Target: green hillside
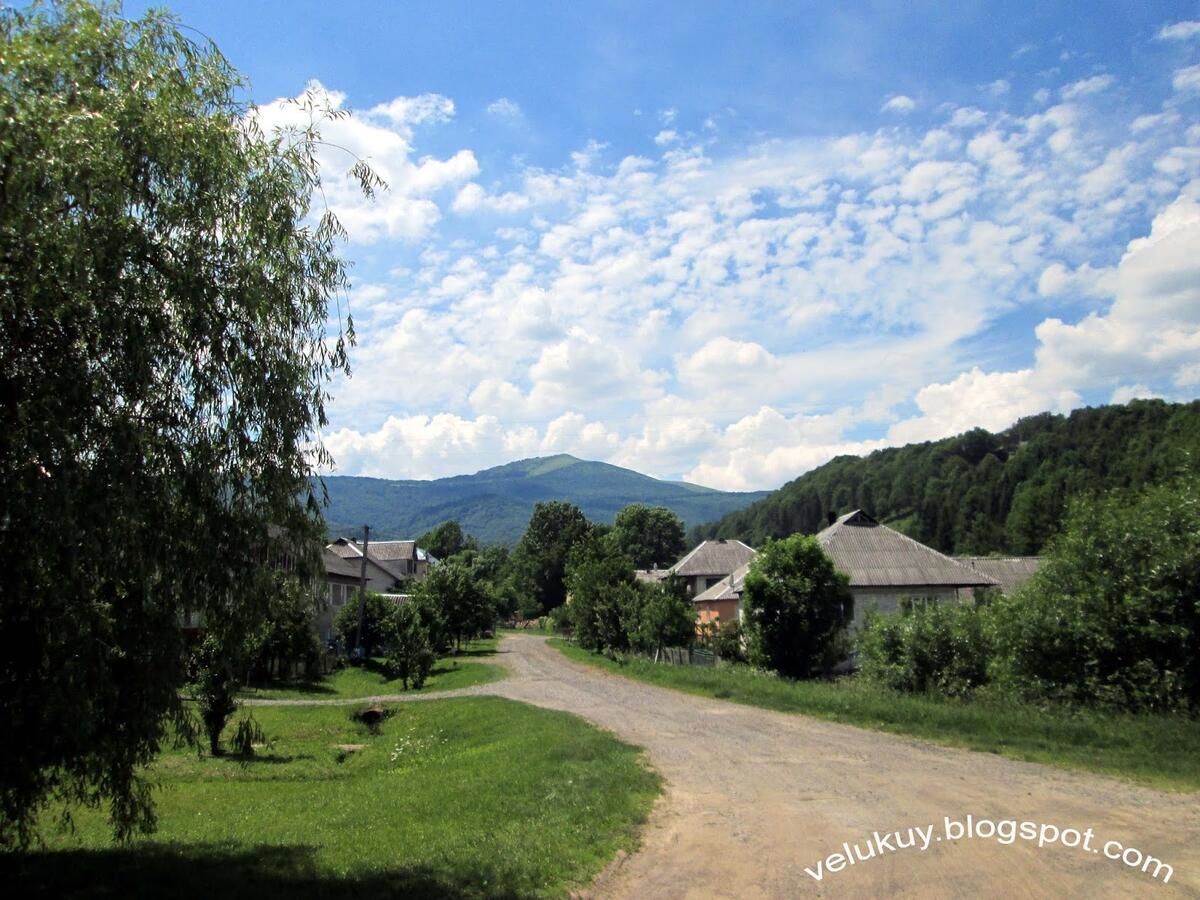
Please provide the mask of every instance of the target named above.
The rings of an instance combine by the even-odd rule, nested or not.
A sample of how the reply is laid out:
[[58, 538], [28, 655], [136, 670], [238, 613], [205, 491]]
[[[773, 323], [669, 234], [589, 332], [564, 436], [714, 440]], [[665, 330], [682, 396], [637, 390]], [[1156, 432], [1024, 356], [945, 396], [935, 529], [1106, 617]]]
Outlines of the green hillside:
[[669, 507], [689, 525], [711, 521], [766, 496], [766, 492], [731, 493], [680, 482], [661, 481], [614, 465], [582, 460], [566, 455], [522, 460], [469, 475], [426, 481], [334, 476], [324, 478], [330, 501], [325, 513], [331, 535], [358, 533], [368, 523], [377, 538], [414, 538], [440, 523], [452, 519], [484, 543], [514, 544], [521, 537], [537, 501], [564, 500], [578, 505], [592, 521], [611, 523], [618, 511], [629, 503], [638, 502]]
[[940, 551], [961, 554], [1036, 554], [1060, 526], [1067, 499], [1081, 492], [1118, 487], [1137, 487], [1166, 479], [1185, 466], [1200, 467], [1200, 400], [1181, 405], [1157, 401], [1135, 401], [1130, 404], [1081, 409], [1066, 417], [1047, 413], [1027, 418], [997, 435], [979, 429], [945, 440], [877, 451], [865, 457], [840, 457], [803, 475], [758, 502], [693, 531], [693, 536], [738, 538], [757, 546], [766, 538], [820, 530], [831, 511], [839, 514], [859, 508]]

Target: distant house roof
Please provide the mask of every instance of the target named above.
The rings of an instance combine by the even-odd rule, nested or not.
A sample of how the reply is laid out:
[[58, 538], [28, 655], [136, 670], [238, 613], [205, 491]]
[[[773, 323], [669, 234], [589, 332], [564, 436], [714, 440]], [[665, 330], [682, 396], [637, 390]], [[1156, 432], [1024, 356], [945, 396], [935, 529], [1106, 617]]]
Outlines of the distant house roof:
[[331, 549], [327, 547], [322, 549], [322, 559], [327, 577], [347, 578], [357, 580], [361, 577], [359, 567], [342, 557]]
[[994, 579], [1004, 593], [1011, 593], [1031, 578], [1041, 563], [1041, 557], [958, 557], [957, 561], [970, 566], [977, 571]]
[[658, 583], [664, 581], [671, 572], [666, 569], [639, 569], [634, 572], [636, 581], [650, 583]]
[[837, 568], [849, 576], [851, 587], [980, 587], [998, 585], [996, 579], [918, 542], [878, 522], [859, 509], [841, 517], [817, 535], [818, 540]]
[[414, 560], [418, 558], [416, 542], [411, 540], [402, 540], [400, 541], [372, 541], [369, 545], [369, 551], [370, 555], [382, 561], [405, 560]]
[[708, 602], [724, 600], [740, 600], [743, 590], [745, 577], [750, 567], [750, 562], [737, 569], [725, 578], [693, 598], [693, 603]]
[[668, 571], [685, 578], [699, 576], [728, 575], [754, 558], [757, 551], [738, 540], [705, 540], [676, 563]]

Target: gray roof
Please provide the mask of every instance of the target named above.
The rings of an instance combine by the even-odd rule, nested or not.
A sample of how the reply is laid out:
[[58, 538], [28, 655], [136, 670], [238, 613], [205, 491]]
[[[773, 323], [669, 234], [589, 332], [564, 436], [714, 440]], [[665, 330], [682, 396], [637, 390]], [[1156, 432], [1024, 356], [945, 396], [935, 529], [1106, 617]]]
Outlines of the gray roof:
[[742, 594], [746, 574], [749, 570], [751, 563], [746, 563], [728, 576], [693, 598], [693, 603], [724, 600], [739, 600]]
[[636, 581], [650, 583], [658, 583], [664, 581], [670, 573], [668, 569], [651, 569], [645, 570], [639, 569], [634, 572]]
[[754, 558], [756, 551], [740, 541], [720, 539], [704, 541], [668, 570], [684, 578], [699, 576], [728, 575]]
[[332, 548], [323, 548], [322, 557], [325, 570], [327, 576], [336, 576], [360, 580], [360, 568], [337, 553]]
[[861, 511], [857, 510], [843, 516], [818, 534], [817, 538], [838, 569], [850, 577], [850, 587], [892, 587], [904, 589], [919, 587], [960, 587], [997, 586], [997, 580], [922, 544], [878, 522]]
[[958, 561], [995, 580], [1004, 593], [1011, 593], [1030, 579], [1037, 570], [1042, 560], [1038, 557], [957, 557]]
[[402, 541], [371, 541], [368, 550], [369, 554], [376, 559], [383, 561], [404, 560], [412, 560], [417, 559], [417, 551], [416, 542], [411, 540]]

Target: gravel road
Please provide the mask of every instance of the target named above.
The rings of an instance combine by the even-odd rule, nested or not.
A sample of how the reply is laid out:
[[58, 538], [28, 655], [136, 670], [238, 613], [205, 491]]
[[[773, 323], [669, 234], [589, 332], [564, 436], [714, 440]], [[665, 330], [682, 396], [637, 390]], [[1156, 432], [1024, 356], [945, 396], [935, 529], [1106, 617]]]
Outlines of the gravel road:
[[[497, 658], [513, 672], [506, 681], [424, 697], [491, 694], [576, 714], [645, 749], [648, 761], [667, 783], [637, 852], [609, 867], [589, 889], [588, 896], [642, 898], [765, 898], [809, 896], [880, 898], [1073, 897], [1200, 897], [1200, 800], [1194, 795], [1166, 793], [1103, 777], [1074, 773], [792, 715], [771, 712], [649, 686], [568, 661], [536, 635], [504, 637]], [[954, 838], [969, 816], [986, 836], [990, 823], [1031, 821], [1047, 845], [1017, 837], [1007, 845], [992, 837]], [[1105, 856], [1101, 848], [1119, 855], [1124, 847], [1156, 858], [1173, 867], [1169, 882]], [[1068, 843], [1086, 841], [1090, 850], [1050, 841], [1054, 827]], [[830, 854], [857, 853], [853, 866]]]

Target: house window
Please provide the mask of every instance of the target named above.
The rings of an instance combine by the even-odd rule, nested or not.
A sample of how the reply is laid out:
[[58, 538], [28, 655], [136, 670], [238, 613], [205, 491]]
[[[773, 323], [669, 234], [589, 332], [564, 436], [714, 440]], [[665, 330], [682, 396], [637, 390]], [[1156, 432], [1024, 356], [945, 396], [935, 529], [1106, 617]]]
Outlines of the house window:
[[722, 580], [722, 576], [717, 576], [715, 577], [709, 577], [705, 579], [705, 590], [714, 586]]

